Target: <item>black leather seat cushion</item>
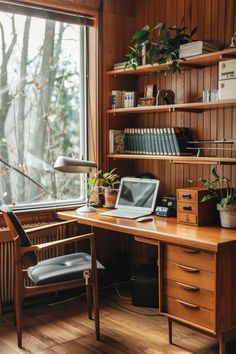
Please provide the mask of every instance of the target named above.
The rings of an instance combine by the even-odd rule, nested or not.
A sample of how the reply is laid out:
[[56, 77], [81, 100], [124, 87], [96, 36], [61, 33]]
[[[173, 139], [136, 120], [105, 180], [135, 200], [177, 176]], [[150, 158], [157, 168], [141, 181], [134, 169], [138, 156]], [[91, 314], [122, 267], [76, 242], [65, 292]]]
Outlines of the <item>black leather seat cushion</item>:
[[[38, 262], [36, 266], [31, 267], [27, 270], [29, 278], [35, 283], [33, 284], [40, 285], [58, 282], [78, 279], [83, 277], [83, 270], [90, 270], [91, 266], [91, 256], [86, 253], [73, 253], [75, 254], [70, 254], [53, 258]], [[97, 261], [97, 269], [105, 269], [101, 263]]]

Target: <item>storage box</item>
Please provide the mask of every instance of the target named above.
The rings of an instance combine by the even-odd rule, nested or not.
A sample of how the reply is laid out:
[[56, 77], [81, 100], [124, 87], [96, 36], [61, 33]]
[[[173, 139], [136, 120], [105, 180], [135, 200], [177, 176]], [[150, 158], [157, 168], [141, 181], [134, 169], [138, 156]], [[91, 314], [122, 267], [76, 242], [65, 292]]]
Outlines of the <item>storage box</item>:
[[131, 276], [132, 290], [132, 303], [134, 306], [147, 307], [159, 307], [158, 292], [157, 267], [147, 264], [142, 264], [136, 269], [135, 274]]
[[189, 188], [177, 189], [177, 222], [179, 223], [193, 225], [197, 226], [204, 225], [213, 224], [217, 222], [216, 201], [212, 199], [205, 202], [200, 202], [204, 196], [209, 194], [208, 190], [204, 188], [193, 187]]

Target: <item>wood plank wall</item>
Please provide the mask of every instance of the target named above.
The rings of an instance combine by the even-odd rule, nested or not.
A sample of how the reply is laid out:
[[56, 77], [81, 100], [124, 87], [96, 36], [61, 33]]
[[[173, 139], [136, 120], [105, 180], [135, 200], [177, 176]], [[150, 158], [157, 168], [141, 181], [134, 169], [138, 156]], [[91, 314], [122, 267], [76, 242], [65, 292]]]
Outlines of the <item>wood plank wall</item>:
[[[135, 16], [134, 31], [141, 29], [146, 23], [152, 27], [159, 22], [166, 22], [168, 26], [180, 23], [182, 16], [190, 32], [195, 26], [199, 27], [194, 39], [213, 41], [225, 46], [229, 45], [232, 36], [236, 29], [236, 0], [171, 0], [161, 1], [151, 0], [147, 1], [135, 0]], [[137, 115], [132, 118], [119, 117], [109, 118], [109, 128], [140, 127], [168, 127], [172, 126], [191, 127], [194, 138], [200, 139], [231, 138], [236, 139], [236, 109], [222, 109], [209, 111], [200, 114], [194, 113], [158, 113]], [[212, 166], [206, 165], [185, 165], [181, 164], [175, 165], [168, 162], [149, 161], [123, 162], [117, 160], [109, 162], [109, 167], [120, 166], [123, 174], [136, 174], [144, 172], [150, 172], [156, 175], [161, 181], [161, 193], [166, 194], [175, 194], [176, 188], [189, 186], [189, 179], [196, 181], [201, 177], [209, 177]], [[138, 92], [143, 92], [144, 83], [156, 83], [159, 89], [172, 89], [175, 93], [177, 102], [189, 102], [194, 101], [195, 97], [201, 95], [203, 89], [216, 89], [218, 84], [218, 66], [214, 65], [201, 70], [194, 69], [184, 71], [181, 75], [153, 76], [140, 77], [135, 84]], [[236, 185], [235, 167], [224, 166], [223, 170], [227, 176], [232, 177], [234, 185]], [[117, 61], [122, 61], [125, 57], [127, 50], [122, 53], [120, 49], [120, 43], [115, 42], [113, 50], [119, 51], [120, 57], [113, 58]], [[219, 152], [217, 156], [229, 156], [229, 152]], [[133, 83], [126, 81], [126, 86], [131, 90]], [[125, 86], [117, 81], [116, 87]], [[127, 38], [117, 38], [118, 42]], [[111, 86], [115, 90], [114, 81]], [[110, 106], [110, 100], [106, 105]], [[111, 92], [107, 92], [108, 97]], [[109, 40], [108, 36], [105, 40]]]

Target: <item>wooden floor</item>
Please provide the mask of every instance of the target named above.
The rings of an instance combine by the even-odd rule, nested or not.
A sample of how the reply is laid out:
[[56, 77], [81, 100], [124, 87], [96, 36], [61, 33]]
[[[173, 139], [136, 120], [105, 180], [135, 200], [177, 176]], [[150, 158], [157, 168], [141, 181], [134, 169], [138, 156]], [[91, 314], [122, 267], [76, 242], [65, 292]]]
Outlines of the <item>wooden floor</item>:
[[[0, 354], [32, 353], [43, 354], [90, 354], [94, 353], [111, 354], [120, 354], [124, 353], [137, 354], [187, 354], [191, 353], [208, 354], [218, 354], [218, 346], [215, 340], [184, 327], [174, 323], [174, 341], [176, 345], [169, 345], [167, 333], [167, 320], [164, 316], [159, 316], [155, 309], [133, 307], [128, 300], [119, 299], [117, 295], [102, 295], [100, 301], [101, 310], [100, 314], [101, 320], [101, 341], [96, 341], [94, 333], [94, 325], [93, 321], [87, 319], [85, 302], [83, 298], [78, 299], [58, 305], [47, 307], [47, 305], [28, 308], [24, 310], [24, 330], [23, 341], [24, 349], [19, 349], [16, 345], [16, 339], [14, 327], [12, 321], [12, 314], [6, 314], [1, 318], [0, 329]], [[227, 354], [236, 354], [236, 341], [231, 341], [227, 347]]]

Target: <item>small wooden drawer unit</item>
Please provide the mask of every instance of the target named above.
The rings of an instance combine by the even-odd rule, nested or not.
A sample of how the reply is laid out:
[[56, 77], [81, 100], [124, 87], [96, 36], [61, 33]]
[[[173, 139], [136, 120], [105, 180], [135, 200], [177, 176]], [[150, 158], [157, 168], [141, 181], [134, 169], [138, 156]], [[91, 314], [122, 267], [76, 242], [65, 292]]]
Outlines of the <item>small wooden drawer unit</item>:
[[214, 253], [207, 252], [174, 245], [164, 245], [164, 303], [165, 311], [170, 315], [180, 320], [182, 319], [189, 322], [193, 325], [198, 325], [213, 331], [215, 330], [216, 293], [216, 261]]
[[194, 188], [177, 189], [177, 221], [178, 223], [194, 225], [198, 226], [203, 225], [211, 224], [215, 222], [217, 213], [216, 210], [216, 205], [215, 201], [211, 200], [205, 202], [201, 202], [202, 198], [210, 192], [204, 188], [192, 187]]

